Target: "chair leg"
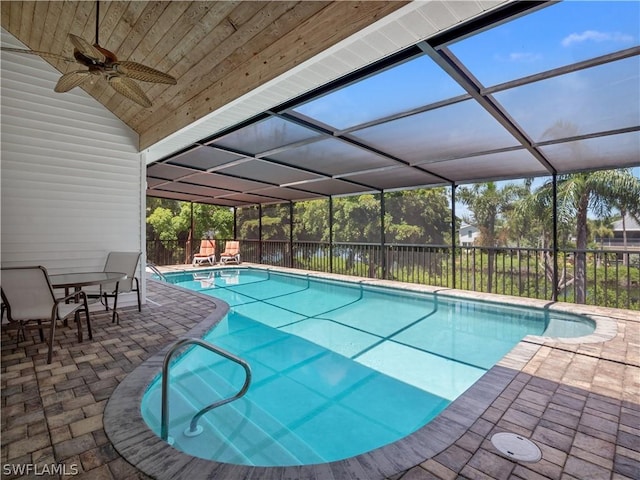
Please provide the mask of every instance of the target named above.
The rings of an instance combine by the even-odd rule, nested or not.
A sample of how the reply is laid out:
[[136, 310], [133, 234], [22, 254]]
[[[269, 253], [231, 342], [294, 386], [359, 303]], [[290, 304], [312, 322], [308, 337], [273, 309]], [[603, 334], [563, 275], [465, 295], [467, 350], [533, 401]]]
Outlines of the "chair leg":
[[91, 341], [93, 339], [90, 318], [88, 304], [86, 296], [83, 299], [83, 304], [84, 302], [83, 308], [76, 311], [77, 318], [79, 330], [78, 334], [79, 342], [82, 342], [82, 335], [80, 327], [81, 323], [80, 320], [81, 315], [80, 315], [83, 310], [85, 314], [88, 333], [88, 337]]
[[107, 292], [103, 292], [102, 297], [104, 300], [103, 304], [105, 305], [105, 310], [108, 311], [109, 311], [108, 299], [108, 295]]
[[135, 276], [134, 279], [136, 284], [136, 288], [138, 307], [138, 311], [141, 312], [141, 297], [140, 293], [139, 282], [137, 278]]
[[16, 339], [16, 345], [17, 347], [20, 342], [20, 341], [21, 336], [23, 341], [26, 341], [26, 335], [25, 326], [21, 321], [18, 327]]
[[[117, 306], [118, 295], [118, 291], [116, 290], [114, 297], [113, 313], [112, 318], [112, 323], [116, 323], [119, 324], [119, 315], [118, 315], [116, 310]], [[116, 321], [117, 319], [117, 323]]]
[[50, 331], [48, 345], [48, 351], [47, 364], [50, 364], [52, 360], [53, 343], [54, 339], [55, 331], [56, 320], [55, 316], [53, 317], [51, 321]]
[[88, 336], [91, 341], [93, 339], [91, 325], [89, 312], [87, 303], [86, 305], [85, 303], [85, 309], [86, 320], [88, 331]]
[[80, 314], [80, 310], [77, 310], [74, 314], [74, 322], [75, 320], [77, 327], [77, 331], [78, 341], [80, 344], [83, 340], [83, 337], [81, 323]]
[[[41, 328], [39, 330], [40, 341], [44, 341], [44, 338], [43, 329]], [[38, 324], [41, 326], [42, 324], [41, 320], [38, 320]], [[26, 341], [26, 336], [25, 339]]]

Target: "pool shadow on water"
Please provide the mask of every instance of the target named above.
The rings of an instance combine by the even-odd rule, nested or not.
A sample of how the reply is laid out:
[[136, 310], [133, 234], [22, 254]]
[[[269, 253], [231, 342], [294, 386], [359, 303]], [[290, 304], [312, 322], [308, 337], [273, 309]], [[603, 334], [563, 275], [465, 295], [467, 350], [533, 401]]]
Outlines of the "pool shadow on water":
[[[393, 442], [420, 428], [449, 404], [448, 400], [388, 376], [303, 338], [277, 330], [239, 314], [230, 312], [205, 339], [241, 357], [250, 364], [253, 372], [251, 387], [243, 398], [208, 413], [200, 422], [206, 434], [196, 438], [186, 437], [183, 432], [190, 419], [198, 410], [239, 390], [244, 380], [244, 374], [238, 365], [202, 349], [195, 349], [175, 362], [171, 370], [171, 410], [169, 431], [176, 448], [196, 456], [213, 460], [247, 465], [276, 466], [311, 464], [347, 458]], [[144, 418], [157, 434], [159, 430], [160, 384], [159, 378], [147, 391], [142, 408]]]

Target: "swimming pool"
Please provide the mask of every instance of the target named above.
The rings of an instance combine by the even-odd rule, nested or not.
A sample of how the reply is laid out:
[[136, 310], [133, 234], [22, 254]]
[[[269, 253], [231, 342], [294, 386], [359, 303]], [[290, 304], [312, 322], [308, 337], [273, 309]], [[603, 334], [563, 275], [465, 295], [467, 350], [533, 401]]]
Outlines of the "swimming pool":
[[[238, 389], [242, 382], [241, 369], [198, 348], [176, 361], [171, 374], [171, 416], [170, 433], [175, 439], [175, 447], [195, 456], [229, 463], [266, 466], [323, 463], [350, 457], [396, 441], [420, 428], [469, 387], [526, 335], [583, 336], [595, 330], [593, 322], [583, 317], [536, 309], [503, 306], [486, 302], [463, 301], [447, 297], [324, 280], [253, 269], [226, 269], [167, 276], [170, 282], [225, 300], [232, 308], [226, 317], [204, 338], [250, 361], [255, 378], [246, 397], [207, 413], [201, 420], [205, 433], [195, 438], [184, 437], [185, 425], [200, 408]], [[153, 431], [159, 433], [159, 379], [147, 389], [141, 413]]]

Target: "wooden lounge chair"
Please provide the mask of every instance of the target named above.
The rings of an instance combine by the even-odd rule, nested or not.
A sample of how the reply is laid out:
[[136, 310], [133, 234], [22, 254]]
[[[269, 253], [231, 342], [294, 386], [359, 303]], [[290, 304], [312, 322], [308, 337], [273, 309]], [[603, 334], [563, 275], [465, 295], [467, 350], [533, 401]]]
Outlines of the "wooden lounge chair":
[[[75, 292], [63, 298], [56, 298], [46, 269], [41, 266], [24, 267], [2, 268], [2, 279], [1, 296], [7, 313], [8, 323], [3, 324], [3, 328], [14, 328], [18, 330], [17, 337], [19, 343], [21, 338], [26, 341], [26, 330], [39, 329], [40, 341], [44, 341], [44, 334], [43, 329], [47, 326], [49, 331], [47, 364], [51, 364], [56, 324], [58, 320], [65, 320], [74, 313], [78, 334], [78, 341], [82, 342], [82, 330], [80, 313], [85, 312], [89, 338], [92, 339], [92, 334], [85, 291]], [[69, 304], [65, 302], [75, 300]]]
[[225, 251], [221, 253], [220, 258], [220, 263], [225, 264], [232, 262], [239, 264], [241, 263], [240, 258], [240, 250], [239, 241], [227, 241], [225, 245]]
[[209, 262], [210, 265], [214, 265], [216, 262], [215, 249], [215, 240], [206, 239], [201, 241], [200, 248], [199, 252], [194, 255], [192, 262], [192, 266], [200, 265], [205, 262]]

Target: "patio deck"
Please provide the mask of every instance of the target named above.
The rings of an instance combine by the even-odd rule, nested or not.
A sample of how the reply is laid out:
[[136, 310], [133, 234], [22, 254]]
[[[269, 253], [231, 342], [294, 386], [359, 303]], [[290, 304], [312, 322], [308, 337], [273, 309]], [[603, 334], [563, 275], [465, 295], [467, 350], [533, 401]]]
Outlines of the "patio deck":
[[[456, 440], [442, 446], [441, 451], [406, 471], [391, 476], [392, 480], [453, 479], [638, 479], [640, 475], [640, 322], [638, 312], [571, 305], [571, 310], [613, 319], [618, 329], [611, 340], [599, 343], [522, 342], [519, 347], [527, 354], [521, 360], [496, 367], [489, 372], [507, 379], [479, 416], [471, 422], [459, 408], [442, 415], [441, 428], [446, 428], [448, 418], [457, 425], [469, 424]], [[108, 399], [118, 384], [140, 364], [196, 326], [211, 313], [212, 303], [208, 298], [149, 280], [146, 304], [140, 313], [133, 307], [120, 310], [121, 325], [112, 325], [108, 313], [98, 312], [92, 316], [94, 339], [78, 345], [73, 327], [59, 328], [52, 364], [46, 365], [46, 344], [30, 340], [15, 347], [15, 337], [2, 333], [2, 421], [1, 456], [4, 478], [63, 478], [62, 473], [88, 479], [142, 479], [151, 478], [121, 457], [106, 435], [103, 424], [103, 413]], [[488, 439], [497, 431], [511, 431], [532, 439], [542, 449], [543, 459], [536, 463], [515, 462], [499, 455]], [[347, 471], [329, 467], [318, 471], [317, 479], [370, 478], [365, 476], [366, 468]], [[275, 479], [289, 473], [277, 469]], [[197, 471], [191, 471], [190, 479], [198, 480]], [[235, 480], [232, 476], [208, 477], [202, 477]], [[37, 475], [52, 470], [51, 477]], [[15, 473], [21, 467], [26, 474]]]

